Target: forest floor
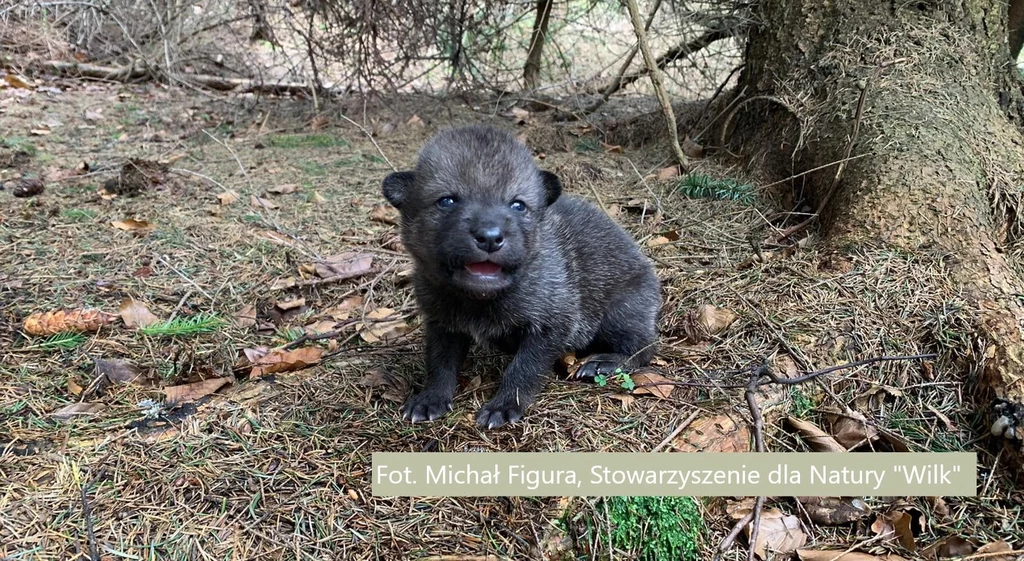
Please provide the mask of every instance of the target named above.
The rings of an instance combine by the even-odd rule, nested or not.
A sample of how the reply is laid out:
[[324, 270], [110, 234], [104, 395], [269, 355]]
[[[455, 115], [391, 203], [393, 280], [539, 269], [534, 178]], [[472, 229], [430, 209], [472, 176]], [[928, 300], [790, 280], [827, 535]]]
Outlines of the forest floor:
[[[972, 378], [954, 366], [958, 354], [970, 352], [969, 326], [938, 255], [913, 255], [882, 248], [837, 262], [822, 259], [810, 238], [794, 249], [755, 251], [753, 243], [781, 202], [738, 167], [701, 159], [691, 179], [668, 178], [665, 146], [621, 147], [602, 144], [600, 124], [552, 124], [543, 115], [520, 110], [510, 119], [508, 103], [407, 97], [369, 104], [328, 102], [318, 111], [310, 100], [222, 97], [162, 86], [50, 80], [0, 90], [0, 182], [0, 443], [0, 558], [70, 560], [94, 550], [104, 559], [445, 559], [534, 559], [566, 542], [554, 521], [561, 520], [580, 560], [609, 553], [600, 499], [454, 498], [373, 498], [369, 482], [372, 451], [684, 451], [750, 449], [749, 413], [741, 390], [714, 389], [735, 370], [768, 363], [787, 375], [873, 357], [939, 352], [935, 362], [898, 361], [840, 371], [789, 389], [768, 386], [758, 395], [769, 424], [765, 442], [770, 451], [811, 450], [782, 418], [804, 419], [856, 450], [978, 451], [981, 469], [978, 498], [871, 497], [853, 525], [820, 525], [792, 497], [769, 498], [767, 507], [798, 516], [807, 545], [908, 553], [899, 542], [922, 549], [953, 537], [1023, 546], [1022, 501], [991, 454], [975, 442], [986, 426], [964, 404]], [[403, 423], [398, 409], [422, 370], [421, 336], [407, 279], [410, 265], [379, 189], [390, 169], [410, 167], [421, 144], [441, 127], [474, 122], [495, 124], [521, 133], [543, 167], [560, 173], [568, 192], [596, 201], [639, 239], [665, 283], [657, 372], [671, 380], [705, 384], [632, 395], [620, 387], [555, 379], [522, 423], [486, 433], [476, 429], [471, 416], [493, 391], [506, 358], [475, 352], [465, 369], [453, 414], [431, 424]], [[76, 308], [102, 309], [113, 319], [98, 331], [55, 339], [27, 334], [22, 322], [33, 313]], [[732, 525], [738, 499], [702, 499], [701, 559], [708, 559]], [[736, 315], [712, 336], [693, 335], [695, 311], [707, 304]], [[843, 435], [840, 411], [847, 406], [864, 416], [870, 428]], [[23, 177], [42, 179], [45, 191], [33, 197], [13, 197]], [[702, 420], [665, 441], [696, 410]], [[698, 195], [709, 180], [727, 200]], [[160, 331], [152, 322], [173, 320], [183, 333]], [[277, 369], [252, 367], [268, 356], [281, 358]], [[336, 336], [313, 341], [298, 338], [336, 331]], [[894, 530], [902, 512], [915, 523]], [[356, 276], [332, 281], [332, 271]], [[746, 558], [737, 547], [725, 559]]]

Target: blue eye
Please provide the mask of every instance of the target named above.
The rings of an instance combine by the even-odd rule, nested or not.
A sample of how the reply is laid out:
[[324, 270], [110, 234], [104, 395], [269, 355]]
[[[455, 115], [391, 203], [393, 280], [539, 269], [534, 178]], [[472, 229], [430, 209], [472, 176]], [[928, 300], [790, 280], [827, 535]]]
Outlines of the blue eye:
[[515, 200], [510, 204], [510, 208], [518, 212], [524, 212], [527, 208], [525, 203], [519, 200]]
[[456, 202], [455, 198], [451, 197], [443, 197], [437, 201], [437, 206], [444, 209], [450, 208], [454, 206]]

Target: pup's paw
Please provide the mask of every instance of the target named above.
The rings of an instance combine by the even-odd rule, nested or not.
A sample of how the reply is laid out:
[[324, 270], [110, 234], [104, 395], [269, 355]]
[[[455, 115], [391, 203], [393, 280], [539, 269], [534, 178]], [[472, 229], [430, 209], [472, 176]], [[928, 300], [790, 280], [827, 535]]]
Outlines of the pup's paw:
[[495, 399], [485, 404], [478, 412], [476, 416], [476, 423], [480, 428], [493, 429], [521, 420], [524, 415], [525, 407], [513, 400], [499, 400]]
[[591, 380], [597, 376], [609, 376], [615, 373], [617, 369], [621, 368], [627, 357], [621, 354], [603, 353], [588, 356], [572, 376], [574, 379]]
[[414, 423], [424, 421], [432, 421], [444, 416], [453, 409], [453, 402], [451, 397], [425, 391], [409, 398], [402, 407], [402, 415], [404, 420], [408, 420]]

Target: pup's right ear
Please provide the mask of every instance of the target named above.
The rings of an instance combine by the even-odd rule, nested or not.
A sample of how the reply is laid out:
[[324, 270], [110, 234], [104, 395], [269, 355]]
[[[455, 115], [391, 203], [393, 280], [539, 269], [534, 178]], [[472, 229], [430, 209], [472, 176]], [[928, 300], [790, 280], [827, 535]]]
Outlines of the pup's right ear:
[[385, 177], [382, 183], [382, 190], [385, 197], [396, 209], [400, 210], [407, 197], [408, 191], [414, 183], [415, 175], [413, 171], [403, 171], [401, 172], [394, 172]]

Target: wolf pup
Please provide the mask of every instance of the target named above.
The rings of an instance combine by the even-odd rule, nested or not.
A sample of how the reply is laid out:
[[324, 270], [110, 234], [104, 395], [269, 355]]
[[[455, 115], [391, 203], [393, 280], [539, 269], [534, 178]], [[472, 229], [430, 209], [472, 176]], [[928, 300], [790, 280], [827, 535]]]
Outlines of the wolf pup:
[[476, 414], [477, 425], [491, 429], [520, 420], [546, 384], [546, 377], [559, 358], [569, 352], [590, 356], [576, 374], [581, 377], [613, 373], [618, 368], [628, 371], [647, 364], [654, 355], [661, 298], [658, 278], [632, 238], [600, 209], [581, 199], [564, 194], [557, 175], [537, 169], [531, 152], [510, 133], [481, 125], [446, 130], [433, 137], [421, 150], [415, 170], [390, 173], [381, 183], [384, 196], [401, 214], [401, 239], [414, 261], [413, 287], [425, 329], [426, 381], [423, 390], [404, 403], [402, 417], [413, 422], [437, 419], [452, 410], [459, 370], [473, 342], [514, 355], [504, 373], [498, 391]]

